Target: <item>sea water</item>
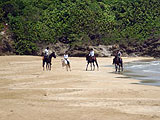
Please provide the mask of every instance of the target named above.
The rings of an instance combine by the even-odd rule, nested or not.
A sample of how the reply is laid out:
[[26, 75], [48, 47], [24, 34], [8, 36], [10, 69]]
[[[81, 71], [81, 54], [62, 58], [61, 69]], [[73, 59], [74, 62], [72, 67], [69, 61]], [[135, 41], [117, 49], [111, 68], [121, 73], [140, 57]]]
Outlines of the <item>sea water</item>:
[[160, 62], [159, 60], [155, 60], [153, 61], [136, 61], [128, 63], [127, 62], [124, 66], [124, 70], [123, 74], [129, 76], [129, 77], [141, 80], [141, 81], [140, 85], [141, 84], [149, 85], [160, 86]]

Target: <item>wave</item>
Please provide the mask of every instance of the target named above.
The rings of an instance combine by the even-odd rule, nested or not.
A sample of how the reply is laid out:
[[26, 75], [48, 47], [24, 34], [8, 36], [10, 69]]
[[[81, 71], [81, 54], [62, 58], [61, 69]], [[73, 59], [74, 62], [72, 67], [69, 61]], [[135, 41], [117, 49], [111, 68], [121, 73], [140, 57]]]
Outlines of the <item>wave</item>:
[[128, 68], [141, 68], [145, 66], [143, 65], [131, 65], [133, 66], [128, 66]]
[[154, 61], [149, 64], [156, 66], [154, 65], [160, 65], [160, 61]]
[[140, 61], [136, 62], [137, 61], [133, 62], [132, 62], [125, 65], [125, 70], [128, 71], [130, 71], [123, 74], [130, 75], [132, 76], [130, 77], [141, 80], [151, 81], [152, 82], [144, 83], [146, 84], [153, 85], [152, 81], [157, 81], [156, 82], [156, 83], [153, 84], [156, 85], [160, 86], [160, 61], [154, 61], [146, 62]]
[[160, 71], [152, 70], [142, 70], [143, 72], [152, 73], [160, 73]]
[[160, 69], [160, 61], [153, 61], [151, 62], [136, 62], [138, 63], [134, 62], [126, 66], [128, 68], [145, 68], [143, 69], [148, 68], [149, 69], [150, 67], [151, 69], [153, 65], [155, 68], [155, 65], [157, 69], [158, 65]]

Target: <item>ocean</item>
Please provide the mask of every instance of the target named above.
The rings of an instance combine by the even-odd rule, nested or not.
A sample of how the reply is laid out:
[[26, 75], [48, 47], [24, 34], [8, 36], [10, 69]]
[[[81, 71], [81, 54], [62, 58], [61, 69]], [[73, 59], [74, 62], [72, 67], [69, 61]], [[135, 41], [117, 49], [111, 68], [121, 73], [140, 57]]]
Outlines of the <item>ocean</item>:
[[141, 80], [140, 84], [148, 85], [159, 86], [160, 86], [160, 62], [159, 60], [155, 60], [153, 61], [136, 61], [128, 63], [125, 63], [124, 66], [124, 71], [125, 72], [121, 73], [129, 77], [136, 79]]

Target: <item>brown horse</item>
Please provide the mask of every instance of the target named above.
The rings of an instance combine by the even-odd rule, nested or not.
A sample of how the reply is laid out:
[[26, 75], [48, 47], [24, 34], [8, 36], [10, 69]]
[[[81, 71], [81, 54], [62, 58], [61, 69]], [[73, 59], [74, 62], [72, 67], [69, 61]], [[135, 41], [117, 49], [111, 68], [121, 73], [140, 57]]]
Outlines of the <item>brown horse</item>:
[[[88, 68], [89, 63], [91, 67], [91, 71], [92, 70], [95, 70], [95, 65], [94, 62], [95, 64], [96, 62], [97, 70], [99, 70], [99, 66], [97, 60], [95, 56], [93, 57], [89, 56], [89, 53], [86, 57], [87, 64], [86, 68], [86, 72]], [[93, 69], [92, 69], [92, 65], [93, 65]]]
[[52, 64], [51, 63], [52, 57], [56, 58], [55, 52], [53, 52], [48, 56], [44, 56], [43, 59], [43, 63], [42, 67], [43, 65], [43, 70], [45, 70], [44, 65], [45, 67], [45, 62], [46, 64], [46, 70], [51, 70], [51, 66]]
[[114, 60], [113, 58], [113, 64], [115, 64], [115, 69], [117, 73], [117, 71], [118, 69], [118, 72], [123, 71], [123, 63], [122, 58], [119, 58], [118, 56], [115, 56]]

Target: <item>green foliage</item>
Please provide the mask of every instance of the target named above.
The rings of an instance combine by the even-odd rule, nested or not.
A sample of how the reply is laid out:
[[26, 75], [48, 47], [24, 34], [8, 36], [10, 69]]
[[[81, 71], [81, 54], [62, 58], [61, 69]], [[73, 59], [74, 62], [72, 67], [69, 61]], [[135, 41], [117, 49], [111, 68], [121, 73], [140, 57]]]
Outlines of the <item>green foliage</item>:
[[0, 23], [0, 33], [4, 27], [3, 23]]
[[159, 31], [160, 29], [159, 22], [158, 22], [160, 14], [160, 1], [156, 0], [135, 0], [134, 2], [130, 1], [118, 1], [112, 5], [112, 10], [114, 11], [116, 18], [117, 24], [116, 22], [117, 33], [119, 33], [121, 38], [125, 38], [133, 40], [134, 39], [139, 40], [137, 41], [141, 42], [146, 39], [151, 35], [155, 34], [155, 31]]
[[33, 54], [36, 52], [37, 48], [36, 44], [46, 42], [51, 43], [55, 43], [59, 41], [72, 45], [95, 44], [106, 44], [123, 43], [127, 43], [136, 42], [141, 43], [145, 40], [151, 36], [154, 36], [160, 34], [160, 0], [2, 0], [0, 3], [0, 23], [5, 22], [9, 23], [10, 29], [14, 33], [15, 47], [18, 54]]
[[33, 55], [37, 53], [34, 51], [37, 51], [37, 47], [36, 46], [33, 42], [21, 39], [22, 40], [17, 40], [19, 41], [15, 43], [16, 52], [19, 54], [23, 55], [23, 54], [27, 55], [31, 55], [32, 54]]

